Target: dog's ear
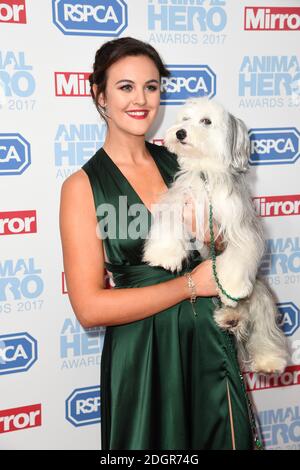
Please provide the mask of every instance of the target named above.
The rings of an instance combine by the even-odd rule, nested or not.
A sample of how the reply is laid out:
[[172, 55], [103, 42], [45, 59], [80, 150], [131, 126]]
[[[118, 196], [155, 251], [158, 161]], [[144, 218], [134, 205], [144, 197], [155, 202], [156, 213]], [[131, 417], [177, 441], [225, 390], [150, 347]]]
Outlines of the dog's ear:
[[230, 167], [234, 173], [243, 173], [247, 171], [249, 167], [250, 147], [250, 141], [246, 125], [243, 121], [235, 117], [229, 113], [228, 132], [228, 149], [230, 153], [231, 157], [230, 162]]

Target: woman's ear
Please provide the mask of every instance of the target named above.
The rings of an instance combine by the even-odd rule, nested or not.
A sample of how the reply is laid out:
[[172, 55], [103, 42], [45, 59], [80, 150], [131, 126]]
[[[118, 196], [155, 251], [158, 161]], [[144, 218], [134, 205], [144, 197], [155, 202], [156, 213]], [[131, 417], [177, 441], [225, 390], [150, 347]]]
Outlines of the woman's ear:
[[[98, 103], [101, 107], [105, 107], [105, 101], [104, 94], [105, 93], [101, 92], [98, 97]], [[93, 84], [92, 87], [94, 95], [97, 96], [98, 88], [99, 87], [95, 84]]]
[[105, 97], [103, 92], [102, 91], [99, 95], [98, 100], [99, 105], [103, 108], [107, 107], [106, 106], [106, 102]]
[[97, 86], [96, 84], [93, 84], [92, 87], [93, 92], [96, 97], [98, 87]]

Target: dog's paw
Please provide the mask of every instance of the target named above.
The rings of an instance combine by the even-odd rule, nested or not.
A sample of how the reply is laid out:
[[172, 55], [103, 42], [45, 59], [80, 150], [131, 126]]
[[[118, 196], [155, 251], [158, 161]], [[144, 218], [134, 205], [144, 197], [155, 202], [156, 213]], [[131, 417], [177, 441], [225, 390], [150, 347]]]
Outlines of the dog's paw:
[[185, 258], [186, 254], [182, 246], [179, 244], [170, 243], [166, 245], [161, 243], [156, 243], [150, 242], [145, 248], [142, 260], [152, 266], [160, 266], [167, 270], [173, 271], [180, 271], [182, 267], [182, 260]]
[[160, 266], [169, 271], [173, 272], [177, 271], [178, 273], [182, 268], [182, 261], [180, 260], [174, 259], [173, 261], [170, 259], [167, 260], [160, 263]]
[[243, 283], [240, 287], [239, 285], [239, 295], [236, 296], [240, 298], [242, 299], [249, 298], [252, 293], [253, 289], [254, 286], [252, 285], [254, 284], [249, 281], [247, 283]]
[[219, 296], [222, 302], [222, 304], [229, 308], [235, 308], [237, 305], [237, 301], [235, 301], [229, 298], [225, 295], [224, 295], [220, 289], [217, 289], [218, 293]]
[[214, 319], [218, 326], [222, 329], [228, 330], [229, 331], [235, 334], [239, 334], [238, 333], [241, 317], [240, 311], [237, 309], [232, 308], [225, 306], [227, 307], [222, 307], [214, 311]]
[[279, 374], [283, 373], [287, 365], [287, 360], [282, 357], [271, 356], [269, 357], [265, 355], [261, 356], [258, 355], [253, 358], [250, 368], [251, 371], [258, 373], [263, 373], [268, 374], [275, 373]]
[[[228, 287], [224, 288], [224, 283], [223, 285], [221, 281], [221, 284], [223, 288], [230, 297], [239, 299], [243, 299], [248, 298], [251, 294], [253, 290], [253, 286], [250, 282], [246, 284], [247, 283], [235, 285], [228, 285]], [[223, 304], [229, 307], [235, 308], [237, 305], [237, 301], [230, 298], [226, 295], [218, 288], [217, 290]]]

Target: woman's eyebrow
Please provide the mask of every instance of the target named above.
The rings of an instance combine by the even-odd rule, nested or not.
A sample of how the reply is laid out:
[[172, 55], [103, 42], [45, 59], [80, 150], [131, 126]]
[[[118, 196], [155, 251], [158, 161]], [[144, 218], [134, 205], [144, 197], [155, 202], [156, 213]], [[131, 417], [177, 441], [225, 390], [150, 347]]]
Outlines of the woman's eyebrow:
[[[114, 84], [116, 85], [122, 82], [133, 83], [135, 82], [129, 79], [123, 79], [118, 81]], [[153, 82], [157, 82], [155, 83], [159, 84], [159, 81], [155, 79], [149, 79], [151, 80], [147, 80], [145, 83], [147, 84], [151, 82], [151, 83]]]

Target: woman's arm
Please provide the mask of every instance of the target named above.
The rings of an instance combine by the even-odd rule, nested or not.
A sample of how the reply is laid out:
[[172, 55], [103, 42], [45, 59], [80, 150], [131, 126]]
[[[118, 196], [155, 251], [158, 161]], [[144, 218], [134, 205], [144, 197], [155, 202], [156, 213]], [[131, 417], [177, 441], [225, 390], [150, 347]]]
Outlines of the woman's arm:
[[[187, 197], [185, 202], [186, 206], [184, 211], [183, 222], [188, 228], [189, 233], [191, 233], [194, 237], [199, 238], [208, 246], [210, 245], [210, 241], [211, 237], [210, 235], [209, 216], [209, 207], [206, 202], [201, 208], [200, 218], [197, 222], [204, 225], [198, 228], [196, 222], [197, 221], [196, 214], [195, 200], [191, 197]], [[213, 227], [214, 239], [215, 247], [217, 251], [222, 252], [225, 248], [223, 236], [219, 232], [219, 227], [217, 223], [213, 220]]]
[[[103, 243], [96, 234], [96, 228], [97, 222], [92, 191], [88, 177], [83, 170], [79, 170], [68, 178], [62, 185], [60, 205], [60, 231], [62, 244], [64, 268], [69, 298], [74, 312], [81, 325], [86, 328], [123, 324], [139, 320], [148, 317], [174, 305], [183, 300], [189, 298], [190, 294], [185, 277], [183, 276], [151, 286], [136, 288], [106, 289], [104, 281], [104, 260]], [[199, 280], [208, 268], [207, 261], [199, 265], [193, 275], [197, 288], [198, 295], [215, 295], [215, 290], [211, 278], [201, 285]]]

